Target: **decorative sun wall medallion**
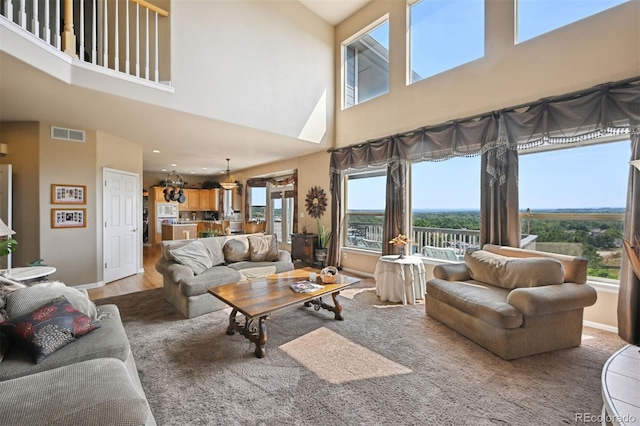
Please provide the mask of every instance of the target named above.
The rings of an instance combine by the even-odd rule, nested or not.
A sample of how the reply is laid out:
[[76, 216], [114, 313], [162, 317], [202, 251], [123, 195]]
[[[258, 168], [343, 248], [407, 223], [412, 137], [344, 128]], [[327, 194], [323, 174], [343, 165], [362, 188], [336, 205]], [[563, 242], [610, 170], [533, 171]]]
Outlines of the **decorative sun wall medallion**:
[[315, 187], [310, 188], [306, 196], [305, 201], [306, 209], [309, 215], [314, 218], [320, 218], [324, 213], [326, 209], [327, 204], [327, 200], [326, 195], [323, 189], [317, 186], [313, 186]]

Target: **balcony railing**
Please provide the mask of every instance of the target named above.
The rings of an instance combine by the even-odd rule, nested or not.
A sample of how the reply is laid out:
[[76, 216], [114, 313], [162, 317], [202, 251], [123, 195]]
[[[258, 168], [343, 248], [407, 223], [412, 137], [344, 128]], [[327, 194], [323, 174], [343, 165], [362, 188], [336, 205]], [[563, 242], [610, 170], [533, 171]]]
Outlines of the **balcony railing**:
[[160, 45], [163, 33], [169, 31], [168, 22], [161, 22], [161, 18], [168, 17], [168, 12], [142, 0], [0, 0], [3, 17], [42, 41], [78, 60], [150, 81], [169, 80], [169, 76], [160, 76], [160, 53], [164, 51]]

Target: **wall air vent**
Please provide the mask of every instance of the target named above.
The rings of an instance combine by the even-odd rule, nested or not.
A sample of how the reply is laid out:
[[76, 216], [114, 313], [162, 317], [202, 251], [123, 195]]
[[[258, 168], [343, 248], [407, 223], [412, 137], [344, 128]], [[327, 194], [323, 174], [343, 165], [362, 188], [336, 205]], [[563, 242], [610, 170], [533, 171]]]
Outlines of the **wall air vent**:
[[76, 142], [85, 142], [85, 131], [58, 127], [52, 126], [51, 129], [51, 138], [54, 139], [64, 140]]

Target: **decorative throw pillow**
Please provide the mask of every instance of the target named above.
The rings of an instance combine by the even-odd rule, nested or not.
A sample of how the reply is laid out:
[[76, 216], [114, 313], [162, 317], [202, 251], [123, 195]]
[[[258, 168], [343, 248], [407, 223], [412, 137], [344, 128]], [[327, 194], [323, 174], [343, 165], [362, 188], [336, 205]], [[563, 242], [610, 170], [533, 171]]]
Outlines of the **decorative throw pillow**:
[[468, 251], [465, 255], [465, 261], [471, 278], [478, 281], [508, 289], [531, 287], [559, 284], [564, 283], [564, 266], [559, 260], [542, 257], [516, 258], [508, 257], [482, 250]]
[[213, 263], [208, 251], [202, 243], [201, 241], [196, 240], [186, 245], [175, 249], [171, 249], [170, 253], [174, 260], [179, 263], [189, 267], [193, 270], [194, 274], [197, 275], [212, 267]]
[[20, 345], [23, 349], [31, 354], [35, 363], [39, 363], [52, 353], [100, 326], [70, 304], [64, 296], [59, 297], [29, 313], [5, 321], [0, 324], [0, 331], [6, 335], [12, 342]]
[[226, 242], [223, 248], [224, 257], [227, 262], [232, 262], [247, 261], [251, 259], [251, 257], [248, 238], [244, 237], [240, 237], [238, 238], [232, 238], [227, 241]]
[[260, 236], [250, 236], [248, 237], [250, 249], [250, 260], [254, 262], [273, 261], [279, 260], [279, 254], [275, 235], [264, 235]]
[[213, 266], [221, 265], [225, 263], [224, 253], [220, 242], [219, 237], [210, 237], [208, 238], [202, 238], [198, 240], [202, 242], [206, 249], [207, 249], [212, 260]]
[[61, 282], [57, 281], [34, 284], [33, 286], [16, 290], [8, 295], [6, 301], [6, 308], [8, 316], [12, 318], [31, 312], [46, 303], [60, 296], [64, 296], [73, 306], [76, 309], [88, 316], [94, 321], [97, 317], [97, 312], [95, 304], [88, 297], [85, 290], [81, 290], [68, 286]]

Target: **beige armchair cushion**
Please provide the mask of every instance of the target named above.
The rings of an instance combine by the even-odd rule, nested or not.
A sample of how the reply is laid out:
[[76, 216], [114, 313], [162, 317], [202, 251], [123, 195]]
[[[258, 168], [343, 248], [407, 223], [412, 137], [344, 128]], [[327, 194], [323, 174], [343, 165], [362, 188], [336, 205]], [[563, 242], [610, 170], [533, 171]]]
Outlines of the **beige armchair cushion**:
[[563, 284], [565, 275], [563, 263], [558, 260], [544, 257], [518, 258], [508, 257], [482, 250], [468, 251], [465, 255], [465, 262], [469, 270], [470, 277], [475, 280], [508, 289], [544, 286], [558, 284]]

